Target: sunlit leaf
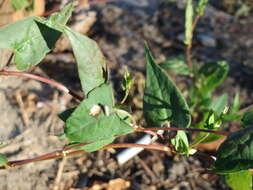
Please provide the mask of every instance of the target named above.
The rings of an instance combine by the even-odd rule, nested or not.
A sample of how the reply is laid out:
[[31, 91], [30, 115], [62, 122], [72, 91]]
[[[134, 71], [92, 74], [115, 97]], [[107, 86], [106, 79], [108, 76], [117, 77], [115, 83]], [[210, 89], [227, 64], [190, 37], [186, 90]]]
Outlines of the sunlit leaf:
[[56, 42], [61, 35], [60, 26], [66, 24], [66, 22], [69, 18], [71, 14], [72, 10], [72, 4], [68, 5], [61, 12], [57, 13], [47, 19], [42, 18], [38, 17], [29, 17], [23, 20], [15, 22], [11, 24], [4, 27], [0, 28], [0, 49], [6, 49], [14, 51], [14, 62], [19, 70], [24, 70], [39, 63], [45, 56], [54, 46]]
[[244, 170], [244, 171], [233, 173], [227, 174], [226, 177], [226, 183], [234, 190], [252, 190], [252, 175], [250, 171], [248, 170]]
[[[87, 99], [83, 100], [79, 106], [74, 110], [68, 118], [64, 130], [67, 138], [72, 142], [86, 142], [91, 144], [84, 146], [88, 149], [85, 150], [96, 150], [103, 146], [107, 144], [112, 142], [117, 136], [122, 135], [133, 132], [133, 128], [129, 125], [117, 115], [117, 113], [113, 111], [113, 107], [114, 103], [112, 89], [111, 85], [107, 84], [104, 84], [91, 91], [88, 95]], [[95, 106], [101, 106], [101, 110], [95, 115], [91, 114], [91, 109]], [[106, 106], [110, 110], [106, 114]]]
[[107, 77], [106, 75], [107, 73], [105, 59], [101, 51], [96, 42], [85, 36], [66, 27], [64, 31], [64, 32], [68, 37], [71, 43], [75, 57], [77, 61], [79, 77], [80, 77], [82, 88], [84, 92], [86, 95], [93, 89], [102, 84], [106, 81]]
[[146, 46], [146, 52], [147, 66], [145, 86], [143, 104], [144, 116], [149, 125], [161, 125], [170, 120], [172, 124], [177, 126], [184, 127], [188, 127], [190, 124], [191, 118], [188, 106], [184, 98], [173, 82], [169, 77], [154, 61], [150, 50]]

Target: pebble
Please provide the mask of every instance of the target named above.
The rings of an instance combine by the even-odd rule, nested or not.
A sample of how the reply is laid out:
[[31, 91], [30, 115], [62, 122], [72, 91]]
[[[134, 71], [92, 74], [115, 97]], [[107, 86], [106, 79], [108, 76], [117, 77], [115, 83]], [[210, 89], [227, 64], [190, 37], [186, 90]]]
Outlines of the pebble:
[[216, 39], [213, 37], [209, 35], [205, 34], [198, 34], [196, 37], [198, 38], [196, 39], [200, 41], [202, 45], [209, 47], [216, 47], [217, 43]]

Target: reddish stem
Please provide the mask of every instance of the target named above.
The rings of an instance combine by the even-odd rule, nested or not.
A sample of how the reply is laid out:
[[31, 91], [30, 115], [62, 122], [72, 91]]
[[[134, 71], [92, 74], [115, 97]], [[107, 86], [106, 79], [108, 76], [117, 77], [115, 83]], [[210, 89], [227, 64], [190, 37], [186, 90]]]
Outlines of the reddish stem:
[[28, 73], [12, 71], [8, 71], [2, 70], [1, 72], [0, 70], [0, 75], [7, 76], [14, 76], [25, 77], [37, 80], [51, 85], [56, 87], [64, 92], [69, 94], [80, 101], [84, 100], [83, 99], [83, 98], [74, 92], [72, 91], [62, 84], [57, 82], [43, 77]]
[[154, 127], [150, 128], [144, 128], [144, 129], [142, 128], [136, 129], [135, 132], [144, 132], [148, 131], [161, 130], [178, 131], [182, 130], [183, 131], [201, 132], [211, 133], [225, 136], [229, 136], [227, 135], [230, 133], [222, 131], [217, 131], [205, 129], [191, 128], [174, 128], [158, 127]]
[[[80, 144], [69, 147], [63, 150], [60, 150], [45, 154], [34, 158], [22, 160], [11, 161], [6, 164], [7, 167], [14, 167], [24, 165], [29, 163], [47, 160], [52, 159], [62, 158], [63, 157], [75, 155], [83, 153], [87, 153], [83, 150], [70, 151], [70, 149], [82, 147], [88, 143], [80, 143]], [[138, 144], [134, 144], [128, 143], [130, 144], [110, 144], [103, 147], [100, 150], [108, 149], [113, 148], [120, 148], [135, 147], [139, 147], [147, 149], [163, 151], [167, 151], [166, 152], [170, 151], [170, 148], [166, 146], [162, 145], [152, 145]], [[0, 167], [0, 169], [5, 169], [4, 165], [3, 167]]]
[[123, 148], [136, 147], [140, 147], [146, 149], [150, 149], [154, 150], [165, 151], [167, 152], [171, 150], [168, 146], [160, 145], [154, 145], [138, 144], [129, 143], [125, 144], [110, 144], [105, 146], [101, 148], [101, 150], [105, 149], [116, 148]]

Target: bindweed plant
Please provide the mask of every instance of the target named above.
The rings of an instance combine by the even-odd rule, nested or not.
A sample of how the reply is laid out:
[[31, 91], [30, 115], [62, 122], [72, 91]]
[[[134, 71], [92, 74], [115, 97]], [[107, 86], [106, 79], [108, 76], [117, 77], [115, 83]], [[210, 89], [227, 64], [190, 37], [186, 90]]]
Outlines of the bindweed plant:
[[[229, 69], [229, 64], [223, 60], [200, 65], [193, 59], [191, 54], [193, 33], [199, 19], [203, 15], [208, 0], [199, 0], [195, 6], [192, 0], [188, 0], [186, 5], [185, 30], [185, 43], [186, 47], [185, 54], [173, 57], [166, 61], [156, 64], [151, 51], [146, 43], [145, 47], [147, 64], [145, 85], [143, 101], [143, 112], [147, 126], [139, 126], [131, 114], [122, 108], [131, 87], [133, 80], [127, 71], [121, 86], [126, 94], [120, 103], [115, 103], [113, 86], [108, 79], [108, 73], [105, 59], [96, 42], [86, 36], [74, 31], [65, 25], [71, 16], [74, 4], [69, 4], [59, 12], [52, 14], [47, 18], [41, 17], [31, 17], [0, 28], [0, 49], [12, 50], [14, 63], [19, 71], [7, 71], [8, 67], [1, 68], [0, 76], [13, 76], [28, 77], [54, 86], [71, 95], [81, 103], [59, 114], [59, 118], [65, 122], [64, 131], [59, 137], [68, 139], [68, 143], [62, 149], [30, 159], [14, 161], [9, 161], [5, 155], [0, 154], [0, 164], [2, 169], [19, 166], [33, 162], [57, 158], [112, 148], [137, 147], [165, 151], [188, 156], [199, 153], [197, 148], [199, 144], [209, 142], [226, 137], [226, 139], [218, 149], [216, 158], [209, 156], [213, 163], [208, 169], [225, 176], [227, 183], [235, 190], [243, 188], [245, 190], [252, 188], [252, 176], [250, 171], [253, 167], [253, 113], [248, 108], [240, 110], [239, 93], [235, 96], [232, 106], [228, 108], [228, 97], [226, 93], [214, 99], [213, 92], [226, 79]], [[70, 41], [77, 64], [79, 76], [84, 97], [80, 96], [62, 84], [24, 71], [38, 64], [53, 47], [63, 33]], [[160, 138], [163, 144], [113, 144], [114, 140], [121, 136], [139, 132], [151, 134]], [[166, 72], [166, 70], [188, 77], [191, 84], [183, 94]], [[226, 132], [222, 126], [232, 120], [241, 121], [242, 129], [232, 133]], [[158, 130], [171, 131], [177, 131], [176, 135], [170, 139], [163, 135], [157, 133]], [[197, 136], [189, 140], [187, 132], [200, 132]]]

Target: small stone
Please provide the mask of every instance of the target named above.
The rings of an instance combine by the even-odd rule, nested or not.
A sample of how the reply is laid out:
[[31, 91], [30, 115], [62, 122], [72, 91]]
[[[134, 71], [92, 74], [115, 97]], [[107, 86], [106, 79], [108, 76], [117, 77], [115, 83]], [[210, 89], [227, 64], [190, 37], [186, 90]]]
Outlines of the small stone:
[[209, 35], [203, 34], [199, 34], [198, 33], [197, 38], [201, 43], [203, 45], [209, 47], [216, 47], [217, 44], [216, 39]]

